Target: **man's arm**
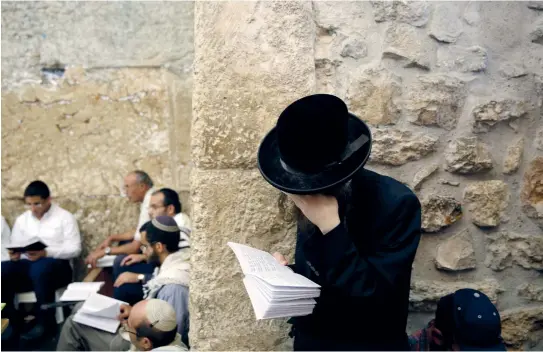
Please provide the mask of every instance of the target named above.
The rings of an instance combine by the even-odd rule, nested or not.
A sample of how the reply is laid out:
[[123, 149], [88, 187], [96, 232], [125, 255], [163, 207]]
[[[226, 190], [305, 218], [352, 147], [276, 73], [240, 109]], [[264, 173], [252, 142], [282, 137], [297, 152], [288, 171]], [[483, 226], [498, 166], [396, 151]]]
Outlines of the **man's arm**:
[[323, 236], [316, 238], [315, 250], [307, 254], [323, 281], [323, 286], [333, 287], [350, 296], [370, 296], [390, 293], [390, 289], [394, 291], [396, 282], [410, 271], [420, 239], [421, 215], [420, 203], [414, 194], [410, 194], [403, 197], [392, 212], [387, 220], [389, 227], [382, 232], [382, 239], [376, 252], [366, 257], [360, 253], [351, 239], [344, 224], [342, 223]]
[[132, 229], [128, 231], [123, 233], [111, 235], [110, 234], [109, 238], [112, 242], [115, 241], [123, 241], [132, 240], [134, 236], [134, 229]]
[[109, 253], [113, 255], [124, 254], [134, 254], [139, 252], [140, 250], [141, 242], [136, 240], [132, 240], [131, 242], [126, 244], [114, 247], [111, 247], [111, 252]]
[[50, 246], [46, 248], [46, 252], [47, 256], [59, 259], [71, 259], [77, 257], [81, 252], [81, 238], [80, 233], [77, 222], [73, 214], [66, 214], [66, 217], [62, 221], [62, 239], [63, 237], [62, 245], [57, 247], [52, 247]]

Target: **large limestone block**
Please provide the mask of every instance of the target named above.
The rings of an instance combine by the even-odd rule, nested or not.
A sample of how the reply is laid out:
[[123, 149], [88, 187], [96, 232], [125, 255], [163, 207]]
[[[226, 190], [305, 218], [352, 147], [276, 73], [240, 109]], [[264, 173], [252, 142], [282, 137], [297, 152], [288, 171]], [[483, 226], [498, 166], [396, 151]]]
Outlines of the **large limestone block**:
[[191, 343], [199, 350], [261, 350], [284, 349], [283, 343], [286, 339], [288, 328], [283, 320], [264, 321], [256, 321], [252, 307], [242, 282], [243, 277], [238, 263], [233, 253], [226, 244], [229, 240], [272, 252], [279, 251], [291, 258], [295, 240], [295, 228], [293, 206], [284, 195], [267, 184], [257, 170], [193, 170], [191, 186], [192, 190], [194, 238], [192, 260], [193, 267], [191, 283]]
[[462, 204], [452, 197], [431, 194], [425, 197], [421, 202], [422, 212], [422, 230], [426, 232], [437, 232], [443, 228], [450, 226], [462, 217]]
[[436, 254], [436, 264], [437, 268], [449, 271], [457, 271], [470, 269], [474, 269], [476, 266], [476, 260], [472, 236], [469, 231], [466, 229], [449, 238], [438, 246]]
[[399, 166], [405, 164], [410, 161], [416, 161], [434, 152], [437, 147], [438, 138], [420, 133], [416, 133], [406, 130], [390, 128], [372, 128], [373, 143], [370, 158], [372, 162], [388, 165]]
[[371, 1], [373, 9], [374, 18], [376, 22], [395, 21], [410, 24], [414, 26], [421, 27], [425, 25], [428, 21], [430, 11], [430, 7], [426, 1]]
[[481, 181], [472, 183], [467, 186], [464, 191], [464, 200], [469, 211], [472, 222], [479, 227], [497, 227], [502, 221], [506, 220], [505, 213], [510, 197], [508, 187], [506, 183], [500, 180], [492, 180], [490, 181]]
[[500, 313], [502, 328], [502, 337], [510, 350], [524, 350], [523, 345], [527, 342], [537, 343], [541, 338], [541, 334], [533, 334], [536, 332], [541, 332], [542, 327], [541, 322], [543, 319], [543, 305], [539, 305], [532, 307], [527, 307], [515, 308], [504, 311]]
[[378, 125], [382, 125], [395, 124], [400, 117], [401, 113], [399, 100], [401, 96], [401, 79], [392, 73], [384, 69], [367, 69], [359, 75], [353, 75], [347, 94], [346, 101], [350, 111], [369, 124]]
[[445, 151], [445, 156], [446, 170], [453, 173], [466, 174], [484, 172], [493, 168], [493, 161], [489, 150], [487, 146], [479, 141], [476, 137], [459, 137], [449, 143]]
[[539, 235], [520, 234], [512, 232], [503, 231], [487, 237], [488, 241], [487, 252], [487, 256], [485, 262], [486, 266], [496, 271], [500, 271], [510, 267], [515, 264], [527, 269], [543, 270], [543, 236]]
[[413, 85], [406, 90], [406, 96], [404, 104], [405, 110], [408, 119], [412, 124], [427, 126], [438, 126], [450, 131], [455, 128], [463, 107], [466, 95], [465, 83], [457, 78], [451, 76], [441, 75], [430, 75], [428, 76], [419, 76]]
[[536, 222], [543, 229], [543, 157], [537, 157], [531, 161], [524, 175], [524, 180], [521, 192], [521, 200], [524, 208], [522, 208], [526, 215]]
[[515, 119], [523, 117], [532, 109], [531, 105], [525, 101], [510, 99], [504, 99], [502, 100], [492, 100], [478, 105], [473, 109], [472, 113], [474, 120], [473, 128], [474, 132], [488, 132], [490, 128], [500, 122], [504, 121], [513, 122]]
[[459, 289], [468, 288], [479, 290], [484, 293], [495, 303], [497, 302], [499, 293], [504, 292], [497, 280], [493, 279], [485, 279], [479, 282], [474, 283], [457, 281], [453, 282], [446, 282], [434, 280], [422, 280], [412, 279], [410, 297], [410, 311], [424, 311], [429, 312], [434, 311], [440, 298], [448, 294], [453, 293]]
[[[122, 188], [122, 179], [127, 172], [139, 168], [146, 170], [156, 183], [173, 186], [170, 162], [170, 138], [168, 129], [173, 118], [170, 111], [168, 91], [160, 70], [142, 69], [124, 69], [87, 72], [74, 69], [75, 73], [67, 70], [66, 77], [55, 86], [35, 85], [24, 85], [20, 89], [2, 94], [2, 197], [20, 197], [29, 181], [39, 178], [46, 182], [55, 196], [83, 194], [88, 195], [120, 195]], [[177, 140], [190, 136], [171, 136]]]
[[417, 29], [409, 25], [401, 23], [391, 23], [385, 33], [383, 57], [388, 57], [399, 60], [403, 63], [404, 67], [418, 67], [424, 69], [430, 69], [432, 50], [432, 44], [423, 36], [421, 36]]
[[434, 11], [429, 29], [429, 35], [433, 38], [440, 42], [449, 43], [454, 43], [463, 32], [463, 26], [460, 17], [460, 13], [458, 4], [453, 2], [442, 2], [437, 4]]
[[251, 168], [255, 166], [258, 145], [265, 133], [273, 127], [283, 109], [295, 100], [313, 92], [315, 85], [315, 69], [314, 52], [315, 28], [312, 16], [311, 4], [307, 2], [208, 2], [195, 4], [195, 41], [196, 45], [193, 105], [192, 154], [195, 165], [200, 168]]

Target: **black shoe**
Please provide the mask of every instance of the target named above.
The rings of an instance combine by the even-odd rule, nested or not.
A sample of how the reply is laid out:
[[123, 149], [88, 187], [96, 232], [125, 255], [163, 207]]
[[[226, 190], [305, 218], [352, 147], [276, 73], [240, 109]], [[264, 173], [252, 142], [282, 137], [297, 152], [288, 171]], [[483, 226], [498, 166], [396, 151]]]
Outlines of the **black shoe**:
[[46, 331], [45, 326], [42, 324], [36, 324], [31, 330], [21, 335], [21, 339], [23, 340], [30, 341], [35, 340], [41, 338], [45, 335]]

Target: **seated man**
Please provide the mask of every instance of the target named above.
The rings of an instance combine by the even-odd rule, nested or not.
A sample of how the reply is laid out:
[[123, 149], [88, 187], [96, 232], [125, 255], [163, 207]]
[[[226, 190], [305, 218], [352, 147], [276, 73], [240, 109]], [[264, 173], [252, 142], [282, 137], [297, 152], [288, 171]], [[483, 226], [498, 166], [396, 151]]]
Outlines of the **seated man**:
[[[128, 174], [124, 180], [124, 188], [129, 201], [135, 203], [141, 203], [139, 219], [137, 227], [125, 233], [110, 235], [93, 251], [87, 257], [85, 263], [95, 267], [97, 260], [109, 254], [118, 256], [119, 260], [122, 260], [119, 255], [138, 253], [140, 249], [139, 233], [139, 229], [145, 222], [149, 221], [148, 209], [151, 196], [153, 192], [153, 182], [147, 173], [139, 169]], [[119, 242], [119, 246], [112, 247], [112, 242]]]
[[[142, 284], [137, 278], [139, 274], [148, 274], [148, 264], [145, 263], [146, 257], [144, 254], [132, 254], [124, 257], [120, 263], [116, 260], [114, 266], [114, 278], [116, 282], [114, 294], [115, 298], [131, 303], [139, 301], [143, 298]], [[188, 248], [190, 245], [190, 220], [186, 214], [182, 213], [182, 206], [178, 194], [174, 190], [167, 188], [162, 188], [152, 194], [149, 209], [149, 217], [153, 219], [158, 216], [168, 216], [173, 217], [181, 231], [181, 235], [180, 248]], [[128, 272], [132, 274], [122, 274]], [[121, 274], [124, 277], [120, 278]]]
[[[142, 246], [149, 262], [158, 261], [159, 268], [158, 273], [150, 279], [150, 275], [145, 275], [144, 282], [145, 299], [155, 298], [163, 300], [169, 303], [176, 311], [177, 323], [177, 330], [185, 344], [188, 345], [189, 316], [188, 305], [189, 293], [190, 249], [179, 249], [180, 232], [173, 218], [165, 216], [160, 216], [147, 223], [141, 238]], [[119, 338], [118, 334], [113, 334], [72, 321], [73, 314], [66, 321], [62, 329], [58, 343], [57, 350], [65, 351], [84, 350], [125, 350], [129, 347], [124, 339]], [[121, 320], [127, 319], [133, 307], [123, 305], [119, 316]], [[77, 312], [77, 305], [73, 312]]]
[[461, 289], [452, 294], [442, 297], [438, 303], [434, 321], [430, 321], [427, 327], [416, 332], [409, 337], [409, 344], [412, 351], [441, 351], [445, 350], [460, 351], [507, 351], [501, 337], [501, 324], [499, 312], [487, 296], [482, 292], [471, 289]]
[[35, 315], [38, 323], [27, 333], [21, 338], [29, 340], [43, 336], [46, 331], [45, 327], [56, 327], [54, 310], [43, 311], [38, 308], [43, 304], [54, 302], [56, 289], [66, 286], [72, 281], [72, 270], [69, 259], [78, 257], [81, 251], [81, 240], [77, 221], [73, 215], [59, 206], [51, 202], [49, 187], [42, 181], [34, 181], [25, 189], [24, 198], [26, 205], [29, 209], [16, 219], [11, 236], [11, 243], [21, 243], [26, 239], [36, 236], [48, 247], [39, 251], [29, 251], [22, 255], [9, 250], [10, 261], [3, 261], [1, 273], [2, 277], [2, 299], [7, 305], [3, 312], [3, 317], [7, 315], [13, 324], [17, 325], [16, 318], [22, 317], [14, 312], [13, 306], [14, 296], [16, 292], [34, 291], [36, 296]]
[[145, 351], [188, 351], [187, 346], [181, 341], [181, 337], [177, 330], [176, 312], [171, 305], [165, 301], [157, 299], [151, 299], [142, 301], [136, 304], [131, 311], [124, 329], [128, 333], [132, 346], [130, 350]]

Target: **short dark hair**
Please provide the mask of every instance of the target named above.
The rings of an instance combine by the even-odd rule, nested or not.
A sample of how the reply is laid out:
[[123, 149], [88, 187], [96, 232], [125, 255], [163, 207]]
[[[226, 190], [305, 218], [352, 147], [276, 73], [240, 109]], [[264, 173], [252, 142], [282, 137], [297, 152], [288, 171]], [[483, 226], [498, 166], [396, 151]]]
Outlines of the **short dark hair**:
[[42, 198], [42, 199], [46, 199], [50, 197], [50, 191], [48, 187], [43, 181], [37, 180], [32, 182], [26, 187], [26, 188], [24, 192], [24, 198], [29, 197], [38, 196]]
[[142, 183], [146, 185], [150, 188], [152, 188], [154, 184], [150, 176], [145, 172], [141, 170], [136, 170], [131, 173], [137, 176], [136, 177], [138, 183]]
[[180, 201], [179, 196], [177, 192], [171, 189], [167, 188], [163, 188], [153, 193], [155, 194], [162, 193], [164, 197], [163, 203], [165, 207], [168, 207], [169, 205], [173, 205], [175, 210], [176, 215], [177, 214], [182, 212], [182, 205]]
[[151, 326], [150, 322], [144, 322], [138, 327], [134, 329], [138, 337], [141, 338], [146, 337], [151, 341], [153, 349], [157, 348], [171, 344], [174, 340], [176, 336], [177, 332], [177, 327], [170, 331], [161, 331]]
[[147, 241], [151, 244], [152, 243], [162, 243], [166, 248], [169, 253], [173, 253], [178, 251], [179, 249], [180, 235], [180, 231], [173, 232], [169, 232], [163, 231], [157, 228], [150, 221], [145, 229]]
[[140, 232], [145, 232], [147, 231], [147, 227], [151, 224], [151, 221], [149, 221], [145, 223], [140, 227], [139, 232], [142, 233]]

